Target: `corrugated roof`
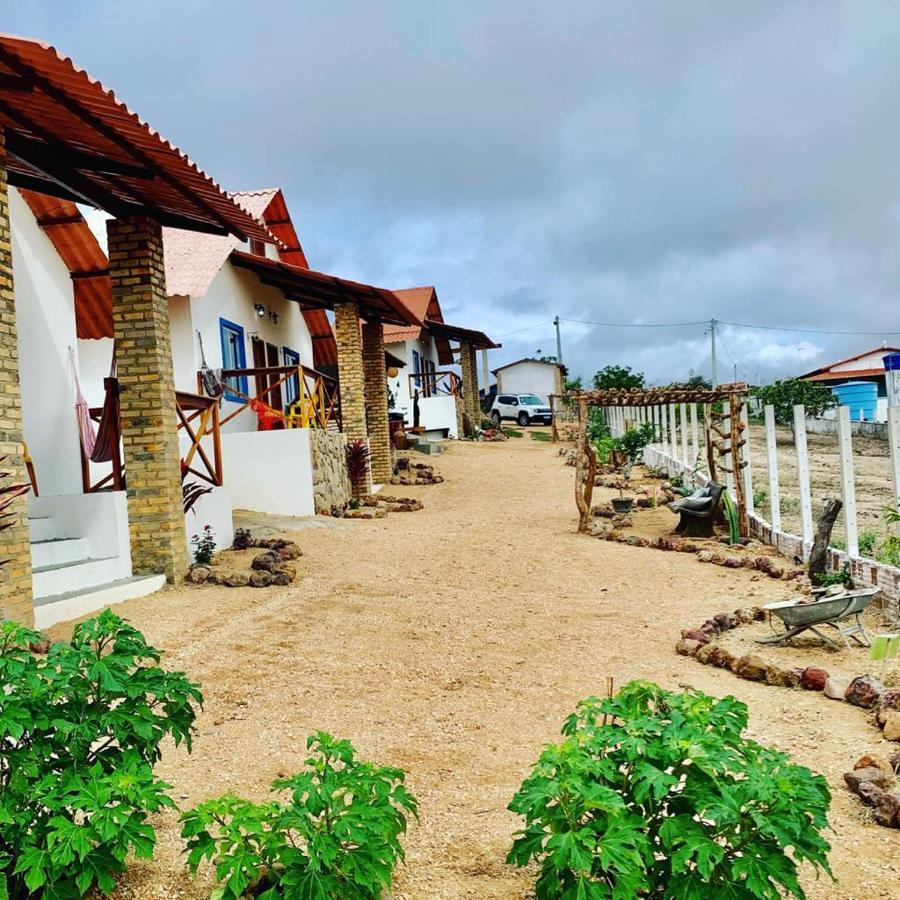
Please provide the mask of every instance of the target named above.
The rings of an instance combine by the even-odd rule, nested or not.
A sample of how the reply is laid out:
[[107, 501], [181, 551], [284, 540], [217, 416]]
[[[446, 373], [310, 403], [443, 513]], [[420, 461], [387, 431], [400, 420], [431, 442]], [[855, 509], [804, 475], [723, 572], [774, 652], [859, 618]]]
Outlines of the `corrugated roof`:
[[18, 187], [96, 206], [119, 218], [147, 214], [164, 225], [265, 240], [270, 239], [264, 227], [240, 207], [189, 158], [144, 122], [111, 92], [51, 46], [31, 39], [0, 34], [0, 126], [5, 132], [10, 183]]
[[894, 352], [900, 352], [900, 347], [879, 346], [818, 368], [798, 377], [804, 380], [822, 380], [815, 377], [823, 374], [827, 378], [844, 378], [854, 374], [883, 374], [884, 368], [874, 370], [870, 369], [848, 370], [837, 372], [831, 372], [836, 366], [845, 365], [873, 354], [887, 355]]
[[37, 222], [43, 229], [72, 276], [77, 336], [86, 339], [96, 339], [113, 336], [112, 302], [107, 257], [84, 218], [74, 203], [30, 191], [20, 189], [20, 194], [33, 213]]

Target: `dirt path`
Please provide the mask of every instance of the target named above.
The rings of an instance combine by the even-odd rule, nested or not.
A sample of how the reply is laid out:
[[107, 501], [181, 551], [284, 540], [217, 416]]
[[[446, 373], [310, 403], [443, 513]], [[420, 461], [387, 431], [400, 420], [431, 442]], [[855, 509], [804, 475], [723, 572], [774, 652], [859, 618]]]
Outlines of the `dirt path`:
[[[160, 768], [182, 807], [227, 790], [261, 799], [270, 780], [296, 770], [305, 756], [304, 736], [319, 728], [353, 740], [363, 757], [406, 768], [423, 815], [406, 838], [407, 860], [398, 875], [395, 898], [521, 898], [530, 880], [503, 862], [518, 820], [504, 808], [545, 743], [558, 737], [561, 723], [578, 699], [603, 689], [604, 678], [651, 678], [672, 689], [687, 684], [720, 695], [731, 693], [751, 704], [751, 736], [789, 751], [801, 762], [825, 774], [834, 790], [832, 860], [840, 884], [806, 880], [810, 898], [883, 898], [899, 896], [900, 834], [874, 826], [842, 786], [841, 774], [859, 755], [884, 746], [862, 712], [815, 695], [758, 686], [675, 655], [672, 648], [681, 628], [722, 610], [782, 595], [782, 586], [758, 575], [699, 564], [693, 557], [601, 542], [574, 534], [573, 469], [562, 466], [552, 445], [532, 440], [526, 437], [492, 445], [458, 444], [433, 461], [446, 483], [409, 491], [426, 500], [423, 512], [300, 532], [302, 580], [284, 589], [173, 589], [116, 608], [167, 653], [166, 664], [184, 669], [203, 684], [206, 700], [193, 755], [168, 751]], [[154, 861], [133, 864], [117, 896], [142, 898], [209, 897], [208, 877], [191, 882], [183, 872], [175, 815], [156, 818], [161, 838]]]

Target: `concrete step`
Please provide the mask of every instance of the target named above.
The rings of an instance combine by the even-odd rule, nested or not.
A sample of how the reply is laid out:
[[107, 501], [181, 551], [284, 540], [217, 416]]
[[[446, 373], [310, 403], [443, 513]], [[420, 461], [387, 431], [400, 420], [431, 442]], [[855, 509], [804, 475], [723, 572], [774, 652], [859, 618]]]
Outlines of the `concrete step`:
[[86, 559], [75, 563], [53, 564], [33, 569], [33, 595], [36, 599], [69, 592], [81, 592], [116, 580], [116, 567], [118, 559], [112, 558]]
[[45, 596], [35, 600], [35, 627], [39, 629], [47, 628], [57, 623], [85, 616], [121, 602], [149, 595], [165, 585], [165, 575], [153, 575], [151, 576], [137, 576], [96, 585], [89, 589], [81, 591], [70, 591], [50, 596]]
[[32, 542], [38, 542], [61, 539], [71, 537], [72, 535], [63, 534], [61, 525], [57, 519], [53, 517], [31, 517], [28, 519], [30, 534], [30, 538]]
[[85, 561], [91, 556], [88, 541], [83, 538], [64, 538], [31, 542], [32, 568], [36, 569]]

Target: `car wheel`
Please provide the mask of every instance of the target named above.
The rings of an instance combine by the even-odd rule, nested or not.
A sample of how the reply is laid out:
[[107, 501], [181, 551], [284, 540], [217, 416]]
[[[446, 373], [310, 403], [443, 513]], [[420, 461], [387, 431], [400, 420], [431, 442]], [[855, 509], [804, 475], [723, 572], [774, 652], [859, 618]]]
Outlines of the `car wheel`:
[[523, 411], [518, 414], [517, 421], [520, 426], [525, 427], [529, 425], [529, 418], [526, 412]]
[[494, 410], [491, 414], [491, 419], [495, 427], [495, 428], [499, 429], [501, 426], [501, 416], [498, 410]]

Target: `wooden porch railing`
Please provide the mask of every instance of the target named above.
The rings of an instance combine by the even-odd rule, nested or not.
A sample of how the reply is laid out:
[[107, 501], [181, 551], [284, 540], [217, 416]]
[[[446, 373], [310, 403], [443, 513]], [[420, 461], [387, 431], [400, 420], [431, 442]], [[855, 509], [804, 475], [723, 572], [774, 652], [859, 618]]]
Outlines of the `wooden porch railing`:
[[[184, 429], [191, 440], [191, 445], [181, 462], [182, 475], [189, 473], [214, 486], [223, 486], [221, 437], [218, 401], [204, 396], [178, 391], [176, 395], [176, 411], [178, 418], [178, 431]], [[208, 436], [212, 438], [212, 461], [202, 445], [203, 438]], [[197, 457], [203, 465], [202, 469], [195, 468], [193, 464]]]
[[[179, 391], [176, 396], [177, 431], [185, 430], [192, 442], [181, 462], [181, 474], [190, 473], [213, 486], [223, 486], [222, 452], [218, 402], [207, 397]], [[106, 490], [123, 491], [127, 485], [125, 469], [121, 449], [121, 421], [109, 424], [113, 430], [112, 443], [116, 450], [109, 462], [110, 470], [95, 482], [91, 481], [91, 463], [80, 446], [83, 488], [84, 493], [92, 493]], [[100, 422], [102, 407], [90, 408], [91, 419], [96, 423]], [[105, 390], [117, 389], [116, 379], [104, 379]], [[204, 437], [211, 437], [211, 458], [202, 443]], [[195, 463], [198, 458], [202, 466]]]
[[[220, 422], [223, 426], [249, 408], [257, 414], [260, 431], [275, 428], [326, 428], [332, 420], [341, 428], [339, 393], [338, 382], [325, 374], [301, 365], [297, 366], [263, 367], [222, 370], [221, 376], [227, 385], [227, 399], [238, 398], [239, 406], [228, 413]], [[238, 390], [235, 383], [239, 378], [252, 378], [256, 380], [257, 391], [251, 395]], [[285, 398], [282, 392], [282, 387], [289, 395]]]
[[414, 373], [408, 375], [410, 397], [417, 389], [422, 397], [439, 396], [462, 396], [462, 381], [458, 374], [450, 370]]

